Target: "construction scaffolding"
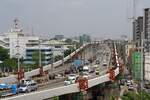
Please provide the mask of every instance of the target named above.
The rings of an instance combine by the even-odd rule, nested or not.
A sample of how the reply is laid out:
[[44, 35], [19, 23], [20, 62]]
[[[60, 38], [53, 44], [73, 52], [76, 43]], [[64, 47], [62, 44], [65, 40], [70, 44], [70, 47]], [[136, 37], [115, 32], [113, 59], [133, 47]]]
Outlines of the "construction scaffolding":
[[141, 79], [141, 53], [139, 52], [134, 52], [132, 55], [132, 75], [133, 79], [137, 80], [138, 81], [142, 80]]

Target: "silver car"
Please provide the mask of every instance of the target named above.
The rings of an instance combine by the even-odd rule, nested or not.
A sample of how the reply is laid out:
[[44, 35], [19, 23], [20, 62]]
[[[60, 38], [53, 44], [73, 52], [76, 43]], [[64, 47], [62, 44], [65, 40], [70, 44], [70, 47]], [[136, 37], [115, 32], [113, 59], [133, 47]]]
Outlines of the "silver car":
[[21, 84], [18, 89], [18, 92], [21, 93], [27, 93], [32, 91], [36, 91], [38, 87], [36, 82], [32, 82], [34, 83], [26, 84]]

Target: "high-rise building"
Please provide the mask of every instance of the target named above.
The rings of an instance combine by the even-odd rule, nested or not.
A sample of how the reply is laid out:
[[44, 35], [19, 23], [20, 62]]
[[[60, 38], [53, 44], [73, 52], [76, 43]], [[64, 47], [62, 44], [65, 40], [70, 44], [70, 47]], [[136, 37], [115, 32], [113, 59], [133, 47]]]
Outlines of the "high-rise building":
[[137, 47], [141, 46], [141, 42], [143, 30], [143, 17], [139, 16], [141, 17], [138, 17], [135, 21], [134, 19], [133, 26], [133, 40], [136, 44]]
[[146, 48], [145, 47], [146, 52], [150, 52], [150, 8], [146, 8], [144, 11], [144, 24], [143, 22], [144, 26], [143, 29], [144, 29], [143, 33], [144, 31], [144, 39], [147, 41], [145, 46]]

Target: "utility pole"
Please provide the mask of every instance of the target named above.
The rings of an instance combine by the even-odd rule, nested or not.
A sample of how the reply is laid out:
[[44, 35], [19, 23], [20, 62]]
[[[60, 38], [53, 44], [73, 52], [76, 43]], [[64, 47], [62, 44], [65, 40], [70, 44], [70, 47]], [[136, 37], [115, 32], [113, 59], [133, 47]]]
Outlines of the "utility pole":
[[19, 38], [17, 34], [17, 43], [16, 49], [17, 47], [17, 52], [16, 57], [17, 55], [17, 61], [18, 71], [19, 73], [20, 67], [20, 60], [19, 47], [19, 39], [18, 38]]
[[41, 58], [41, 40], [39, 38], [39, 74], [42, 75], [43, 75], [43, 70]]
[[54, 59], [54, 51], [53, 46], [51, 50], [52, 50], [52, 58], [51, 67], [51, 71], [53, 71], [53, 67]]
[[42, 67], [41, 64], [42, 66], [41, 61], [41, 40], [39, 38], [39, 67]]
[[63, 49], [61, 49], [62, 55], [62, 65], [64, 65], [64, 48], [60, 47]]
[[144, 51], [144, 45], [143, 47], [144, 43], [144, 39], [142, 39], [141, 44], [142, 44], [141, 51], [141, 92], [143, 89], [143, 69], [144, 57], [144, 53], [143, 55]]

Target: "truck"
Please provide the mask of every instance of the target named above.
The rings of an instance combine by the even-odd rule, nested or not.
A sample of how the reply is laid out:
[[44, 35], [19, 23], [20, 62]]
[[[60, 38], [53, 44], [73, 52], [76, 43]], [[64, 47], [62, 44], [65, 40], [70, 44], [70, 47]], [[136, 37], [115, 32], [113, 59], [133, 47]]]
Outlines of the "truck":
[[5, 97], [13, 95], [16, 95], [18, 93], [17, 90], [17, 84], [9, 84], [11, 85], [7, 84], [0, 84], [0, 97]]

